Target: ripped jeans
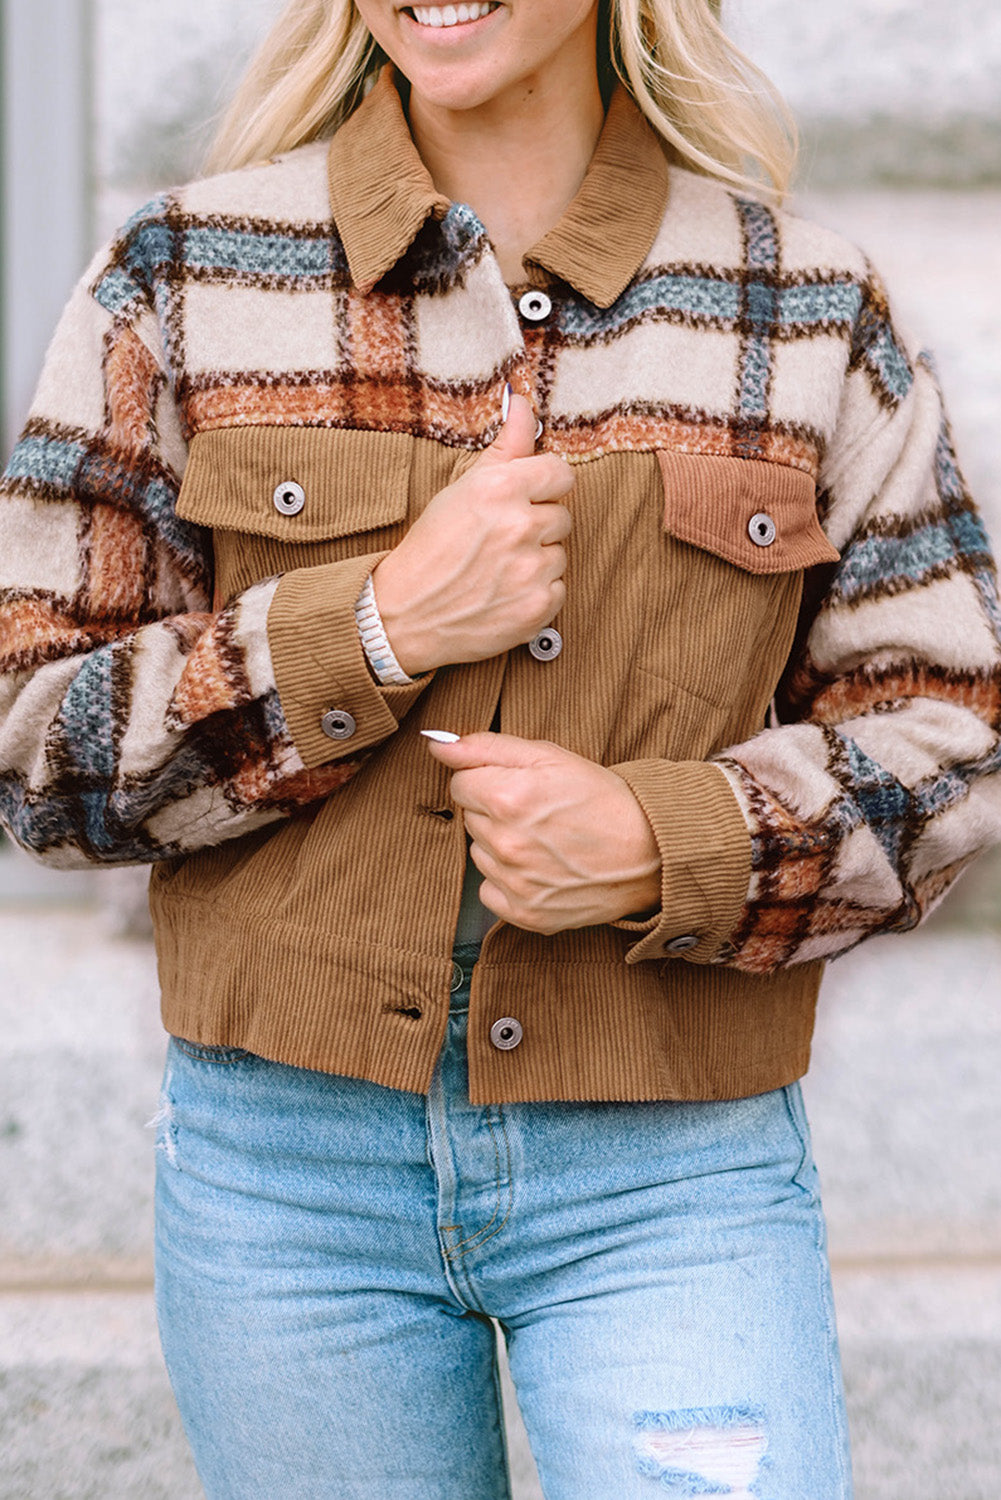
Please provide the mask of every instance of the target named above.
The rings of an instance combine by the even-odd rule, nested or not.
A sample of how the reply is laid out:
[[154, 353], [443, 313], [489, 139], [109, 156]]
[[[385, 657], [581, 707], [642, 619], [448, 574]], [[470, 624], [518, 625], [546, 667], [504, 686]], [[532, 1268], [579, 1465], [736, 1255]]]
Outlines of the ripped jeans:
[[776, 1500], [851, 1500], [851, 1481], [823, 1221], [799, 1088], [723, 1103], [469, 1105], [464, 1068], [469, 966], [453, 998], [448, 1037], [428, 1098], [264, 1061], [243, 1052], [171, 1042], [161, 1114], [157, 1190], [157, 1297], [162, 1341], [174, 1389], [209, 1500], [510, 1500], [492, 1318], [500, 1327], [546, 1500], [646, 1500], [709, 1495]]

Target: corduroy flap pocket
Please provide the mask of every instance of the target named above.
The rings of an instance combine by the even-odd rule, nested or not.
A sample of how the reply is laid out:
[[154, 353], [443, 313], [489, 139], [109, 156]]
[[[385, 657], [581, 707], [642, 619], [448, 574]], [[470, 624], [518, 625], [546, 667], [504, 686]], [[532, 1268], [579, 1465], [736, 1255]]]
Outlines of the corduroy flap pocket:
[[763, 575], [801, 571], [818, 564], [838, 561], [839, 555], [822, 530], [816, 513], [816, 493], [813, 481], [804, 471], [777, 464], [736, 458], [684, 454], [662, 450], [657, 453], [664, 485], [664, 529], [676, 539], [707, 551], [748, 572]]
[[[757, 461], [659, 451], [662, 546], [651, 548], [645, 579], [642, 643], [635, 662], [651, 680], [652, 702], [667, 704], [662, 741], [675, 758], [701, 758], [748, 737], [763, 726], [768, 706], [786, 665], [795, 636], [805, 572], [818, 564], [830, 564], [839, 557], [818, 522], [814, 484], [807, 474], [781, 465]], [[657, 690], [656, 681], [671, 685]]]
[[291, 427], [239, 427], [200, 432], [192, 441], [176, 511], [183, 518], [216, 531], [244, 533], [291, 544], [310, 543], [375, 531], [404, 520], [407, 512], [414, 440], [410, 434]]

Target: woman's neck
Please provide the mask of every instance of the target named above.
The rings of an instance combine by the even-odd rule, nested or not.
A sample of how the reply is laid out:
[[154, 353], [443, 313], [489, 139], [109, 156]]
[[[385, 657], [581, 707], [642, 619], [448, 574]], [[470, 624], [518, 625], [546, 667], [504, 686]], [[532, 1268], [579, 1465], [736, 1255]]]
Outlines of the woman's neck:
[[486, 228], [506, 280], [512, 285], [524, 281], [523, 256], [557, 221], [580, 188], [604, 121], [604, 109], [596, 77], [585, 86], [565, 87], [565, 80], [550, 76], [520, 85], [518, 100], [499, 97], [476, 110], [446, 110], [411, 96], [410, 126], [418, 150], [438, 190], [455, 202], [469, 204]]

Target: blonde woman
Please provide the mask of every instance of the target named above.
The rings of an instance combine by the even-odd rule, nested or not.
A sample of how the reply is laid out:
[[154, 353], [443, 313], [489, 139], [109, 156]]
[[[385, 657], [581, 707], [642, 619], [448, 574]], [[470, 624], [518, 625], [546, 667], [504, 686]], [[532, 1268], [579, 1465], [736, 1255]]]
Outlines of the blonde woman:
[[149, 205], [92, 264], [66, 313], [3, 490], [2, 808], [17, 838], [53, 863], [149, 861], [169, 1048], [158, 1139], [158, 1302], [165, 1355], [209, 1500], [363, 1496], [375, 1500], [502, 1500], [509, 1492], [494, 1353], [500, 1325], [547, 1500], [706, 1494], [845, 1500], [852, 1492], [821, 1209], [800, 1093], [822, 963], [869, 935], [915, 924], [999, 824], [999, 613], [985, 536], [956, 469], [930, 370], [896, 330], [878, 280], [854, 247], [779, 210], [791, 154], [777, 106], [726, 39], [708, 0], [488, 0], [441, 7], [368, 0], [293, 0], [282, 13], [223, 127], [211, 176]]

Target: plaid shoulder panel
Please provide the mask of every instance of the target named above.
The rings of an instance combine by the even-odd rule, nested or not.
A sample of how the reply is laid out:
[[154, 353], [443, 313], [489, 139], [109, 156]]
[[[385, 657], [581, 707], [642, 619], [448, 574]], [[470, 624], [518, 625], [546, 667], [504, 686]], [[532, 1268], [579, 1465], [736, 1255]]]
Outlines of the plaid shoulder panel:
[[863, 308], [847, 390], [861, 409], [845, 411], [851, 454], [831, 453], [830, 470], [838, 481], [827, 497], [829, 534], [850, 530], [836, 571], [789, 667], [776, 702], [781, 723], [720, 757], [751, 829], [753, 873], [744, 913], [720, 961], [754, 972], [842, 953], [871, 933], [911, 928], [935, 905], [976, 852], [1001, 838], [1001, 613], [988, 540], [959, 472], [934, 380], [925, 360], [908, 360], [883, 309], [871, 301]]
[[211, 561], [206, 534], [175, 515], [180, 469], [176, 447], [177, 420], [163, 357], [153, 351], [150, 270], [170, 255], [161, 212], [142, 214], [118, 241], [103, 269], [74, 295], [54, 339], [31, 416], [0, 484], [0, 818], [20, 843], [54, 865], [153, 861], [241, 834], [339, 786], [355, 771], [356, 761], [307, 772], [293, 744], [276, 692], [266, 634], [267, 610], [276, 582], [258, 583], [213, 615]]

